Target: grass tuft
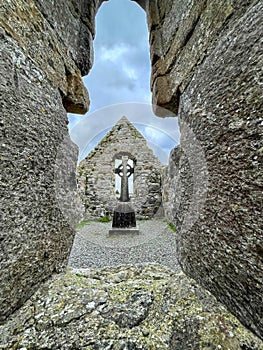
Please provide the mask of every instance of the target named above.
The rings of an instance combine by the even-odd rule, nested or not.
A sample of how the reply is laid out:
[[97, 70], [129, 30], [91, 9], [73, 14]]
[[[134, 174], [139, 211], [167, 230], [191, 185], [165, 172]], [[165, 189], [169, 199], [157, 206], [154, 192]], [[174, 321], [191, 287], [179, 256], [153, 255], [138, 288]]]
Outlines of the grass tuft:
[[176, 232], [176, 228], [173, 223], [169, 222], [168, 221], [168, 225], [173, 232]]
[[111, 221], [110, 217], [106, 215], [107, 216], [105, 216], [98, 220], [98, 222], [106, 223]]
[[77, 228], [78, 229], [80, 229], [89, 224], [90, 220], [82, 220], [82, 221], [78, 223]]

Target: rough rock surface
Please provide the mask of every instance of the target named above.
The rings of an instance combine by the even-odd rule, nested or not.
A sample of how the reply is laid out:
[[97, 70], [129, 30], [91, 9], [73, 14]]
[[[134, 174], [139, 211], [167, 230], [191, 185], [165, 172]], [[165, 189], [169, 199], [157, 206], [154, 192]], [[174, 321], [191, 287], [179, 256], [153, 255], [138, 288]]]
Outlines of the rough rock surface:
[[149, 1], [150, 12], [148, 18], [151, 34], [153, 72], [152, 79], [154, 98], [160, 106], [166, 107], [179, 114], [181, 133], [181, 146], [171, 153], [170, 164], [167, 174], [168, 180], [164, 195], [167, 202], [166, 213], [178, 229], [177, 249], [179, 261], [185, 272], [193, 277], [212, 292], [253, 331], [263, 338], [263, 301], [262, 190], [262, 153], [263, 147], [262, 114], [263, 110], [262, 99], [263, 60], [262, 49], [263, 28], [262, 23], [263, 5], [261, 1], [166, 1]]
[[150, 35], [152, 70], [152, 84], [154, 104], [171, 110], [176, 113], [178, 112], [179, 102], [179, 98], [192, 78], [196, 68], [204, 59], [209, 53], [214, 42], [220, 40], [220, 36], [225, 29], [230, 30], [233, 23], [241, 17], [250, 6], [259, 1], [253, 0], [248, 1], [224, 0], [201, 0], [197, 2], [193, 0], [175, 1], [154, 0], [148, 2], [147, 10]]
[[[87, 73], [92, 61], [91, 39], [94, 31], [92, 22], [82, 10], [84, 2], [66, 1], [56, 3], [55, 9], [53, 1], [14, 0], [0, 2], [0, 42], [1, 47], [0, 70], [1, 77], [0, 82], [1, 117], [0, 127], [1, 147], [0, 186], [1, 190], [0, 251], [0, 284], [1, 288], [0, 299], [0, 321], [18, 307], [34, 292], [41, 282], [54, 273], [61, 271], [65, 268], [73, 241], [74, 232], [73, 227], [76, 223], [73, 198], [76, 188], [75, 171], [76, 173], [77, 149], [68, 138], [66, 109], [72, 112], [85, 113], [88, 107], [88, 96], [81, 79], [81, 72]], [[94, 14], [97, 5], [94, 0], [87, 9]]]
[[99, 143], [80, 164], [78, 168], [78, 173], [79, 195], [85, 207], [85, 218], [98, 218], [105, 215], [111, 215], [118, 202], [115, 192], [115, 160], [121, 160], [122, 156], [127, 155], [133, 162], [134, 171], [133, 180], [133, 194], [130, 195], [132, 205], [135, 210], [138, 217], [153, 217], [157, 212], [160, 207], [162, 198], [161, 189], [161, 172], [162, 166], [159, 160], [148, 146], [145, 139], [126, 117], [122, 117]]
[[126, 349], [171, 349], [194, 349], [263, 350], [263, 343], [239, 323], [211, 294], [200, 287], [192, 280], [182, 273], [176, 274], [158, 265], [139, 265], [135, 266], [123, 266], [95, 270], [69, 271], [65, 274], [57, 276], [42, 286], [40, 290], [31, 297], [20, 310], [15, 313], [6, 324], [0, 327], [0, 349], [49, 349], [53, 350], [58, 349], [111, 349], [115, 350]]

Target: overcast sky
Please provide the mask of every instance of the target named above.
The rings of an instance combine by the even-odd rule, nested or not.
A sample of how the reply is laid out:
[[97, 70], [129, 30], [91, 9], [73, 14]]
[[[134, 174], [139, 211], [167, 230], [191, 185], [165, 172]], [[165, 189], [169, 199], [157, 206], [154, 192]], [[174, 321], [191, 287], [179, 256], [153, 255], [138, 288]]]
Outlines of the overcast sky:
[[178, 143], [179, 136], [177, 122], [177, 118], [158, 118], [153, 115], [151, 105], [150, 78], [150, 67], [148, 37], [145, 12], [134, 2], [127, 0], [110, 0], [102, 5], [96, 17], [96, 35], [94, 43], [95, 58], [93, 67], [88, 76], [84, 77], [84, 83], [88, 89], [91, 101], [90, 110], [85, 116], [69, 115], [69, 128], [72, 139], [80, 148], [80, 160], [84, 158], [88, 153], [124, 114], [144, 136], [147, 140], [148, 144], [163, 163], [167, 163], [169, 151]]

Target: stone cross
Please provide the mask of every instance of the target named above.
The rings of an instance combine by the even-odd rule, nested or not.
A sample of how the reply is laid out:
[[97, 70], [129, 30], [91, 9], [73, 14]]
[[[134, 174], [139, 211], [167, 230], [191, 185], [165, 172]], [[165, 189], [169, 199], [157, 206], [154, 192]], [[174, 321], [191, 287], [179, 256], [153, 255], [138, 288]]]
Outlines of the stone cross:
[[134, 168], [129, 165], [128, 162], [128, 157], [126, 156], [122, 156], [122, 164], [119, 165], [118, 168], [115, 169], [115, 173], [118, 174], [121, 178], [121, 190], [120, 201], [123, 202], [128, 202], [129, 200], [129, 192], [128, 179], [134, 172]]

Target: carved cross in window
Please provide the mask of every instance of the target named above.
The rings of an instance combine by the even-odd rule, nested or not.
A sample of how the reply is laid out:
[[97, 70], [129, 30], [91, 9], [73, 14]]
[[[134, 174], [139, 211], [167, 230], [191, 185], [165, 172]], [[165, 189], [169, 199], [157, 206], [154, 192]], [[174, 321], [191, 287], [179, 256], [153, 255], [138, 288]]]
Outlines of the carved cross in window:
[[122, 164], [121, 164], [115, 169], [115, 173], [119, 175], [121, 178], [121, 188], [120, 201], [123, 202], [128, 202], [130, 198], [129, 197], [129, 190], [128, 179], [134, 172], [134, 168], [129, 165], [128, 163], [128, 159], [130, 159], [126, 156], [122, 156]]

